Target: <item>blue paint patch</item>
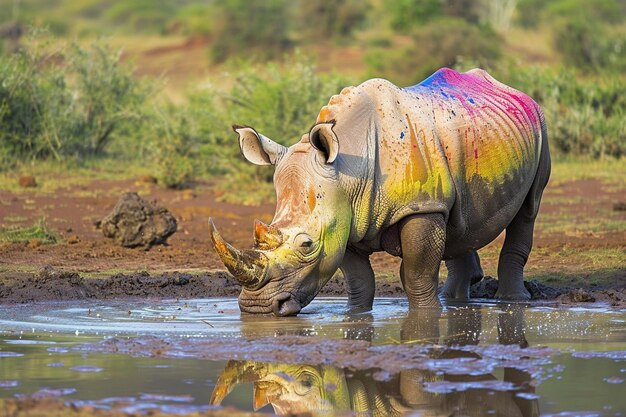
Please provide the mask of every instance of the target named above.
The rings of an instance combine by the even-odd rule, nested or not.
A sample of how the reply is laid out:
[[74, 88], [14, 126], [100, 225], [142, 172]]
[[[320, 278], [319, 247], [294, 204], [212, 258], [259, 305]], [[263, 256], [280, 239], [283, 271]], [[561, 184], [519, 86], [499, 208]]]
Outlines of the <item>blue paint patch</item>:
[[405, 135], [403, 131], [402, 131], [400, 135], [400, 139], [404, 139]]
[[447, 95], [443, 89], [441, 89], [440, 92], [443, 97], [447, 99], [450, 97], [448, 94]]
[[448, 87], [451, 85], [447, 81], [445, 77], [445, 72], [451, 70], [444, 68], [437, 71], [427, 78], [421, 82], [413, 86], [405, 88], [408, 90], [423, 88], [433, 89], [436, 87]]
[[473, 98], [468, 98], [468, 100], [471, 104], [475, 104], [475, 102]]

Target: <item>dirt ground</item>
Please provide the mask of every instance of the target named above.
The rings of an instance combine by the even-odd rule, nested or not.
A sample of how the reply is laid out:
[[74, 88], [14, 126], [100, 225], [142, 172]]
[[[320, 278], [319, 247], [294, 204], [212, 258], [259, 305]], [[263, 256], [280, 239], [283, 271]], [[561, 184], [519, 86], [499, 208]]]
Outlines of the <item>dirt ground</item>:
[[[95, 180], [76, 183], [50, 191], [43, 187], [0, 191], [0, 228], [27, 226], [42, 218], [62, 238], [59, 244], [46, 245], [34, 240], [27, 243], [0, 243], [0, 302], [25, 302], [43, 299], [95, 297], [100, 298], [131, 296], [188, 297], [238, 294], [238, 288], [229, 278], [209, 242], [207, 219], [212, 216], [223, 237], [238, 247], [251, 247], [253, 219], [271, 221], [274, 205], [270, 204], [254, 207], [217, 202], [211, 183], [203, 182], [188, 190], [168, 190], [141, 178], [134, 180]], [[528, 278], [542, 278], [541, 283], [558, 289], [552, 292], [532, 283], [529, 289], [539, 298], [558, 298], [563, 302], [604, 301], [615, 306], [623, 306], [626, 298], [626, 268], [624, 264], [626, 249], [626, 232], [621, 226], [626, 219], [626, 212], [620, 208], [625, 198], [620, 187], [596, 179], [554, 183], [546, 190], [536, 229], [534, 250], [527, 266]], [[94, 224], [109, 212], [124, 191], [136, 191], [145, 198], [156, 201], [170, 210], [178, 220], [178, 230], [165, 245], [155, 246], [149, 250], [124, 248], [105, 238]], [[374, 254], [372, 261], [378, 280], [378, 295], [402, 295], [398, 277], [399, 260], [386, 254]], [[495, 275], [498, 250], [503, 240], [502, 236], [480, 252], [486, 274]], [[325, 294], [345, 294], [339, 275], [327, 285]], [[613, 253], [612, 265], [607, 265], [604, 258], [594, 259], [595, 254]], [[489, 281], [476, 290], [489, 297]], [[51, 177], [37, 180], [63, 183], [65, 179]]]

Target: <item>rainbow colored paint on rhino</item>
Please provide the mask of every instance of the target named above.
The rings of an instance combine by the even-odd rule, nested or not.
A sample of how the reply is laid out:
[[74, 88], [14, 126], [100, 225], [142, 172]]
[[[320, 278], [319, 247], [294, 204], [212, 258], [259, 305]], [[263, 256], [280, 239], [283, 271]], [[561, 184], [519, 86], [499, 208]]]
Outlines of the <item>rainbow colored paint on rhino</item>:
[[453, 199], [454, 189], [462, 183], [469, 183], [477, 175], [491, 191], [495, 192], [502, 183], [527, 168], [529, 176], [538, 162], [540, 142], [541, 114], [537, 105], [530, 97], [495, 80], [483, 70], [473, 70], [462, 74], [445, 67], [417, 85], [394, 92], [395, 99], [399, 112], [379, 111], [383, 133], [380, 160], [388, 194], [395, 201], [415, 201], [417, 193], [439, 201]]

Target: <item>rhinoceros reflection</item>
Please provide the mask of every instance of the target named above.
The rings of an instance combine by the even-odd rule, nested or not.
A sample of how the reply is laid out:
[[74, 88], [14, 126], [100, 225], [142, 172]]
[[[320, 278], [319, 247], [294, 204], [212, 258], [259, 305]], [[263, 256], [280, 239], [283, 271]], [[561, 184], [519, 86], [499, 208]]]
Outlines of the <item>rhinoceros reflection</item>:
[[[505, 368], [502, 381], [490, 374], [464, 375], [443, 370], [408, 369], [383, 380], [374, 378], [380, 369], [361, 370], [357, 371], [329, 365], [287, 364], [247, 361], [229, 361], [218, 381], [212, 395], [211, 404], [219, 405], [237, 384], [249, 383], [253, 384], [253, 406], [256, 411], [270, 403], [277, 415], [342, 415], [395, 416], [418, 411], [420, 416], [441, 416], [458, 415], [481, 416], [533, 417], [539, 415], [537, 401], [532, 399], [534, 391], [529, 373], [513, 368]], [[431, 359], [457, 361], [461, 365], [469, 359], [481, 359], [478, 354], [457, 347], [479, 343], [482, 317], [479, 309], [465, 309], [461, 314], [452, 313], [444, 317], [436, 312], [427, 313], [423, 311], [409, 314], [402, 324], [401, 339], [405, 342], [436, 343], [447, 347], [432, 350]], [[523, 309], [506, 309], [498, 318], [498, 335], [500, 344], [515, 344], [521, 347], [528, 346], [523, 331]], [[443, 322], [447, 327], [447, 335], [441, 339], [438, 329]]]

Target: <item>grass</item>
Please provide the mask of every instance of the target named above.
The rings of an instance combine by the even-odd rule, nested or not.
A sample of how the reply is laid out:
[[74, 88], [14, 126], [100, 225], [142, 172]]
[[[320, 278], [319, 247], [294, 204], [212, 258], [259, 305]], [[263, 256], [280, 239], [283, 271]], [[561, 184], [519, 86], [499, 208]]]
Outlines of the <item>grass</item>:
[[[85, 186], [96, 180], [123, 180], [151, 174], [150, 169], [139, 163], [126, 163], [112, 158], [108, 158], [90, 161], [83, 161], [80, 166], [70, 162], [46, 161], [39, 161], [35, 163], [24, 163], [19, 167], [9, 172], [0, 172], [0, 190], [16, 194], [51, 194], [62, 188], [70, 188], [80, 186]], [[20, 186], [18, 182], [19, 176], [27, 174], [34, 176], [38, 185], [33, 188], [25, 188]]]
[[616, 211], [608, 213], [604, 213], [598, 216], [582, 216], [569, 213], [562, 213], [542, 214], [537, 218], [536, 229], [542, 233], [549, 234], [561, 233], [570, 236], [584, 236], [590, 233], [597, 234], [601, 234], [609, 232], [617, 232], [626, 230], [626, 219]]
[[[560, 248], [551, 247], [534, 247], [525, 270], [526, 279], [539, 281], [550, 285], [563, 286], [615, 285], [626, 285], [626, 253], [623, 247], [599, 248], [580, 248], [566, 245]], [[486, 275], [497, 277], [497, 263], [501, 244], [491, 244], [479, 251], [482, 266]]]
[[45, 219], [40, 219], [33, 224], [32, 226], [24, 228], [10, 228], [0, 229], [0, 241], [4, 242], [21, 243], [26, 243], [35, 240], [42, 244], [52, 244], [57, 243], [59, 239], [55, 233], [47, 226]]
[[626, 190], [626, 158], [617, 159], [610, 158], [595, 160], [591, 160], [579, 158], [565, 158], [553, 162], [550, 182], [548, 187], [572, 181], [581, 180], [598, 180], [611, 186], [614, 191], [622, 191]]

